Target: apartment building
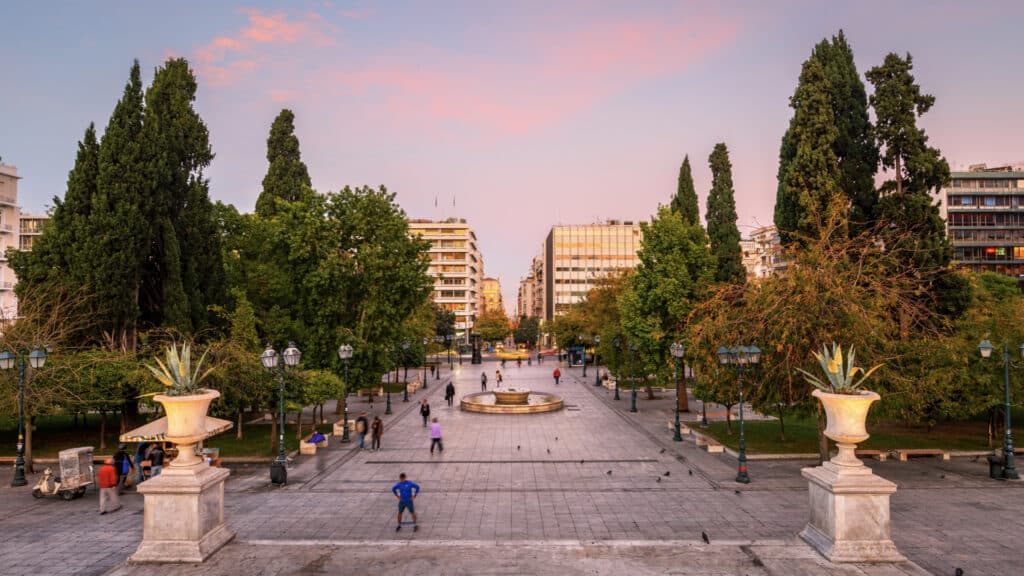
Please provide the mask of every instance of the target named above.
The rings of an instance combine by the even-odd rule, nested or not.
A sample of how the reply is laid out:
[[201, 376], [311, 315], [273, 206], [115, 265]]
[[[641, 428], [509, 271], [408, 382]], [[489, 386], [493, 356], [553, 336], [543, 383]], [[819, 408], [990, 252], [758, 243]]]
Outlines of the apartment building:
[[17, 203], [19, 177], [15, 166], [0, 163], [0, 318], [6, 319], [15, 317], [17, 313], [17, 301], [13, 289], [16, 279], [13, 271], [9, 266], [6, 254], [8, 248], [17, 248], [19, 244], [19, 222], [20, 210]]
[[993, 271], [1014, 276], [1024, 275], [1024, 166], [1002, 166], [990, 168], [981, 164], [971, 166], [968, 172], [952, 172], [950, 185], [940, 194], [946, 214], [947, 234], [954, 249], [954, 259], [962, 266], [974, 271]]
[[24, 251], [31, 251], [36, 238], [42, 234], [44, 228], [49, 221], [49, 217], [44, 215], [36, 215], [25, 213], [21, 213], [19, 219], [19, 236], [18, 249]]
[[464, 218], [450, 218], [445, 220], [409, 219], [410, 233], [430, 242], [429, 256], [430, 260], [428, 272], [434, 279], [433, 302], [455, 313], [456, 321], [455, 329], [458, 340], [468, 343], [476, 317], [483, 308], [483, 259], [478, 249], [476, 235]]
[[765, 278], [784, 270], [787, 262], [782, 258], [782, 249], [780, 237], [775, 227], [770, 225], [757, 228], [752, 231], [749, 239], [741, 240], [740, 244], [743, 256], [743, 264], [746, 270], [748, 281], [760, 278]]
[[482, 312], [489, 312], [499, 310], [504, 312], [504, 302], [501, 290], [500, 280], [493, 278], [483, 278], [481, 292], [483, 301]]
[[610, 220], [606, 222], [584, 225], [554, 225], [545, 240], [540, 281], [544, 287], [542, 297], [543, 307], [542, 318], [547, 321], [566, 312], [571, 306], [584, 300], [599, 279], [615, 272], [636, 267], [639, 262], [637, 254], [642, 245], [642, 231], [638, 222]]

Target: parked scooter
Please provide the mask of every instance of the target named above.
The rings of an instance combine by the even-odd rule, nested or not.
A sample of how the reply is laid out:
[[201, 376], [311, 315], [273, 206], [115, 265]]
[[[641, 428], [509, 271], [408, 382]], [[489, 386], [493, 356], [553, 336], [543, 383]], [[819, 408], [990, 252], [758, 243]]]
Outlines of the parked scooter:
[[56, 495], [67, 501], [83, 496], [86, 491], [87, 486], [93, 483], [93, 468], [92, 464], [93, 450], [92, 446], [65, 450], [59, 453], [59, 460], [63, 477], [54, 475], [52, 469], [47, 467], [42, 476], [33, 489], [32, 494], [35, 498], [40, 498]]

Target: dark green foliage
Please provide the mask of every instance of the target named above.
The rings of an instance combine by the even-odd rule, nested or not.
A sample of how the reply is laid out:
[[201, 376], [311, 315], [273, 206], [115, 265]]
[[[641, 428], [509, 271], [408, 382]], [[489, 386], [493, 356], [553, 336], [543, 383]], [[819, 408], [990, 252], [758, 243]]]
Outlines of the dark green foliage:
[[298, 139], [294, 134], [294, 112], [284, 108], [274, 120], [267, 142], [267, 157], [269, 167], [262, 183], [263, 189], [256, 203], [256, 213], [263, 217], [273, 216], [278, 210], [277, 205], [278, 201], [293, 202], [309, 198], [312, 193], [311, 182], [306, 165], [302, 162]]
[[[801, 204], [801, 186], [792, 183], [789, 173], [800, 144], [794, 134], [802, 108], [803, 114], [799, 122], [803, 137], [813, 139], [819, 146], [828, 143], [839, 172], [834, 174], [828, 158], [818, 158], [809, 165], [802, 158], [801, 170], [805, 171], [799, 180], [804, 183], [813, 179], [806, 171], [817, 165], [823, 180], [835, 182], [835, 187], [846, 197], [852, 234], [861, 231], [872, 225], [878, 198], [873, 179], [878, 166], [878, 150], [871, 135], [872, 129], [868, 113], [866, 92], [853, 60], [853, 52], [841, 30], [838, 36], [823, 40], [816, 46], [804, 67], [796, 93], [791, 101], [795, 114], [781, 142], [775, 217], [775, 222], [784, 243], [790, 243], [798, 236], [817, 237], [813, 224], [828, 213], [828, 193]], [[834, 134], [826, 135], [824, 127], [819, 126], [808, 131], [808, 123], [815, 120], [831, 123], [835, 129]], [[827, 101], [831, 114], [831, 122], [823, 112]], [[820, 212], [816, 217], [806, 213], [812, 208]], [[818, 65], [808, 67], [813, 59]]]
[[737, 217], [730, 162], [726, 145], [718, 142], [709, 158], [712, 175], [712, 187], [708, 197], [706, 212], [711, 253], [716, 260], [715, 282], [734, 283], [744, 283], [746, 276], [745, 269], [742, 262], [742, 251], [740, 245], [740, 234], [736, 225]]
[[670, 206], [672, 210], [678, 212], [686, 223], [696, 225], [700, 224], [699, 217], [698, 200], [693, 181], [688, 155], [686, 155], [680, 169], [678, 181], [677, 193], [672, 199]]
[[791, 134], [794, 156], [788, 166], [785, 178], [789, 205], [797, 207], [795, 217], [790, 217], [796, 228], [785, 232], [808, 240], [818, 238], [828, 221], [842, 220], [845, 215], [846, 202], [842, 194], [838, 161], [833, 148], [838, 135], [830, 100], [831, 87], [820, 61], [813, 57], [804, 63], [799, 85], [790, 102], [795, 111], [791, 127]]
[[516, 326], [513, 331], [513, 335], [514, 341], [518, 344], [534, 345], [538, 342], [540, 334], [538, 318], [534, 317], [521, 316]]
[[455, 334], [455, 327], [456, 317], [454, 311], [442, 307], [438, 305], [434, 305], [435, 323], [434, 331], [436, 336], [448, 336], [453, 338]]
[[882, 197], [877, 210], [883, 225], [883, 237], [888, 247], [913, 264], [929, 284], [928, 294], [921, 296], [931, 300], [935, 308], [947, 316], [959, 316], [969, 302], [970, 285], [947, 269], [953, 254], [937, 204], [931, 197], [950, 179], [949, 166], [938, 149], [928, 146], [928, 138], [923, 129], [917, 127], [916, 120], [933, 106], [936, 98], [922, 93], [912, 74], [912, 57], [908, 54], [905, 59], [891, 53], [886, 56], [883, 64], [868, 71], [867, 76], [876, 89], [870, 100], [877, 118], [875, 132], [879, 148], [883, 150], [882, 166], [894, 170], [895, 178], [885, 181], [881, 187]]

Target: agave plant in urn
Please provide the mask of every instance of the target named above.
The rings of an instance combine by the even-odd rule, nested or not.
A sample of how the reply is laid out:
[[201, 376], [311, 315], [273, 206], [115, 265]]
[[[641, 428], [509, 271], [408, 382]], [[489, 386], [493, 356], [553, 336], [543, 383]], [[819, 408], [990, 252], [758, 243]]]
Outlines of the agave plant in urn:
[[206, 416], [210, 403], [221, 395], [218, 391], [201, 388], [200, 384], [212, 372], [213, 368], [202, 370], [206, 354], [205, 352], [193, 366], [191, 345], [185, 342], [180, 351], [173, 345], [166, 348], [164, 361], [157, 357], [155, 366], [148, 364], [144, 365], [164, 387], [164, 391], [143, 395], [152, 397], [163, 405], [167, 419], [166, 439], [180, 446], [178, 458], [171, 464], [175, 466], [186, 466], [203, 463], [202, 460], [193, 454], [192, 446], [209, 435], [206, 426]]
[[863, 466], [855, 455], [856, 444], [869, 438], [865, 425], [867, 414], [872, 403], [881, 399], [877, 393], [863, 389], [865, 380], [882, 365], [878, 365], [866, 371], [855, 365], [855, 351], [851, 346], [845, 358], [841, 347], [833, 342], [831, 350], [824, 344], [821, 353], [813, 352], [826, 376], [824, 380], [804, 370], [798, 368], [807, 382], [816, 388], [811, 394], [820, 400], [826, 413], [827, 425], [824, 434], [837, 443], [838, 453], [831, 461], [835, 464], [845, 466]]

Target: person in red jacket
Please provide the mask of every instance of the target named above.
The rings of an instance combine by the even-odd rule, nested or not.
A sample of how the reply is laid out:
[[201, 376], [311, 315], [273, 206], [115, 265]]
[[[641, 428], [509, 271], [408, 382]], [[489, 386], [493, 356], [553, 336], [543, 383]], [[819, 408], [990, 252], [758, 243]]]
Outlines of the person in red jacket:
[[561, 374], [560, 370], [556, 367], [553, 372], [553, 377], [555, 381], [555, 384], [558, 385]]
[[114, 465], [114, 461], [112, 457], [107, 457], [99, 471], [97, 479], [100, 490], [100, 514], [102, 515], [108, 512], [114, 512], [122, 507], [119, 501], [118, 490], [119, 476]]

